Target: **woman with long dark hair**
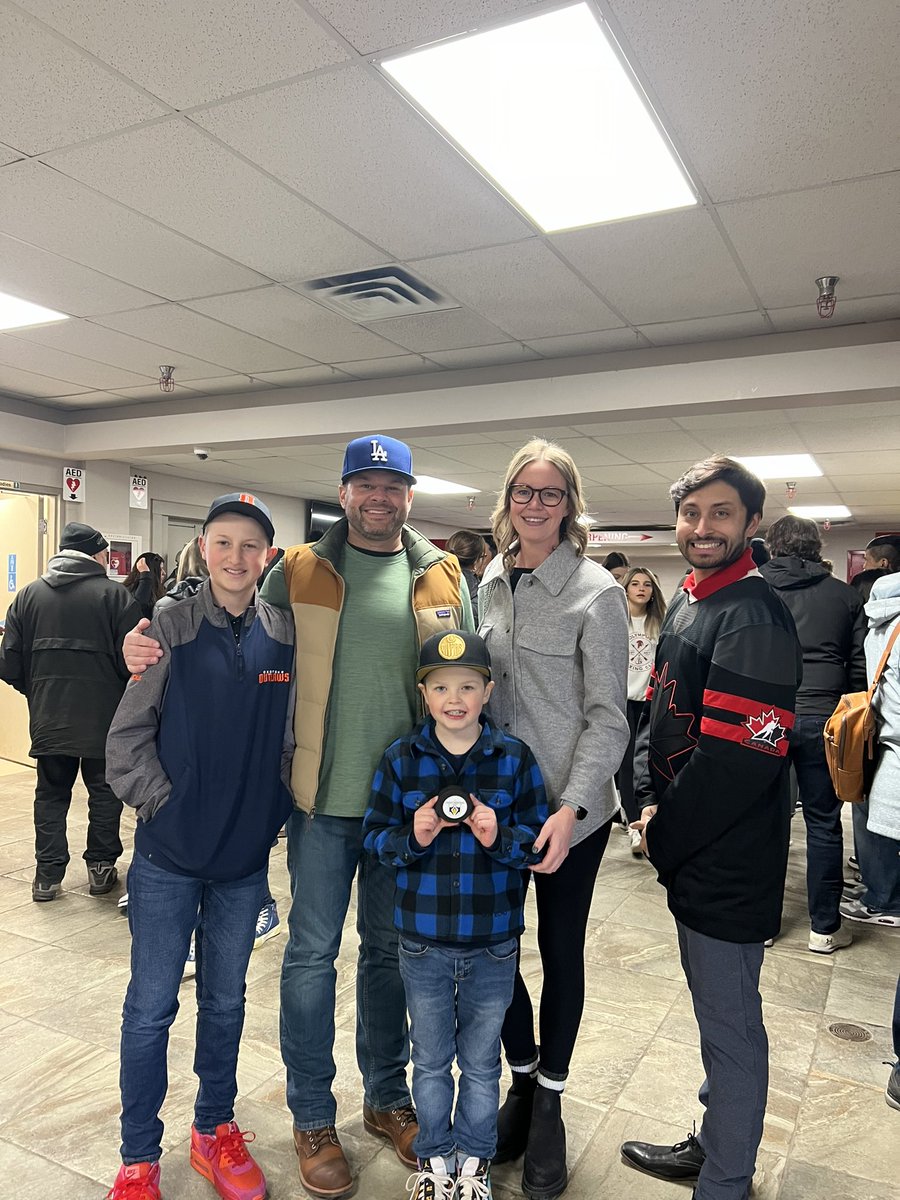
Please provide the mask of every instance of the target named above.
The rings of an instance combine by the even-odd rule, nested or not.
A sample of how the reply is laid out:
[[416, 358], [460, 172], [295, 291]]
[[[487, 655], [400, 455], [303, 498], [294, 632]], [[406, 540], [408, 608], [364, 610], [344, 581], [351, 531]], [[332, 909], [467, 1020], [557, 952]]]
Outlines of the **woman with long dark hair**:
[[486, 569], [479, 593], [481, 613], [480, 631], [491, 652], [495, 685], [489, 708], [500, 728], [521, 738], [532, 748], [544, 776], [551, 813], [534, 845], [545, 853], [534, 872], [543, 981], [540, 998], [538, 1054], [532, 1003], [520, 971], [503, 1029], [503, 1043], [514, 1081], [498, 1118], [498, 1163], [525, 1154], [522, 1190], [536, 1200], [548, 1200], [564, 1191], [567, 1181], [565, 1132], [560, 1105], [583, 1009], [585, 935], [593, 887], [617, 805], [612, 779], [629, 739], [625, 710], [628, 640], [625, 593], [606, 570], [586, 557], [585, 503], [578, 469], [564, 449], [536, 438], [517, 451], [509, 465], [492, 521], [498, 555]]
[[142, 616], [151, 619], [155, 605], [164, 593], [164, 584], [165, 566], [163, 558], [155, 552], [145, 552], [140, 555], [123, 581], [123, 586], [129, 590], [142, 609]]

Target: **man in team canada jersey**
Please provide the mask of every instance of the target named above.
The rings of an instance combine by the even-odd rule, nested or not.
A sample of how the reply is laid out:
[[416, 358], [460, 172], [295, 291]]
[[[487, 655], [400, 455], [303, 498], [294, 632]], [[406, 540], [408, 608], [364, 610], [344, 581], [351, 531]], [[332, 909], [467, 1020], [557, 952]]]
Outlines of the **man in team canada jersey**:
[[672, 486], [678, 547], [691, 568], [662, 625], [651, 682], [649, 712], [639, 734], [634, 775], [646, 853], [657, 871], [676, 922], [682, 964], [692, 996], [706, 1077], [698, 1095], [705, 1112], [699, 1133], [672, 1147], [626, 1141], [621, 1150], [626, 1164], [662, 1179], [694, 1182], [696, 1200], [747, 1200], [762, 1132], [768, 1084], [768, 1047], [758, 986], [765, 942], [779, 933], [789, 840], [788, 734], [793, 725], [795, 695], [802, 673], [802, 656], [791, 616], [757, 571], [747, 544], [760, 524], [765, 496], [764, 484], [737, 462], [719, 455], [694, 466]]

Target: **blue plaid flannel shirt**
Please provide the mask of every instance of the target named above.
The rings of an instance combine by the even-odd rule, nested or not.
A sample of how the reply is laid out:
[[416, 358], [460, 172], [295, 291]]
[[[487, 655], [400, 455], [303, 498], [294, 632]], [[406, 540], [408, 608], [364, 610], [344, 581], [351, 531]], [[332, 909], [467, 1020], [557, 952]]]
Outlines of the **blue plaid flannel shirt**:
[[[394, 920], [399, 931], [412, 939], [455, 944], [496, 944], [521, 934], [524, 928], [524, 905], [528, 866], [541, 860], [532, 846], [549, 813], [542, 775], [531, 750], [519, 739], [501, 733], [484, 717], [481, 736], [468, 754], [458, 778], [436, 738], [430, 718], [388, 747], [375, 773], [369, 805], [364, 821], [365, 847], [385, 865], [397, 869]], [[494, 847], [485, 849], [466, 825], [442, 830], [424, 850], [411, 840], [414, 811], [448, 785], [457, 782], [497, 812], [498, 838]]]

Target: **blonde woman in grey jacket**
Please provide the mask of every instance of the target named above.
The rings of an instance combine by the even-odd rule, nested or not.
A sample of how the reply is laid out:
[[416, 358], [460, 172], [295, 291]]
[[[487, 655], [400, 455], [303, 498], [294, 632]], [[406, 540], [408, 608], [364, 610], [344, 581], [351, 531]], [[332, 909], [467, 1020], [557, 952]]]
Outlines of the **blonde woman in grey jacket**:
[[540, 1055], [537, 1050], [532, 1003], [520, 973], [503, 1029], [503, 1045], [513, 1073], [513, 1084], [498, 1117], [498, 1162], [510, 1161], [525, 1152], [522, 1187], [531, 1200], [549, 1200], [564, 1191], [567, 1182], [565, 1132], [561, 1116], [561, 1099], [583, 1010], [585, 932], [594, 884], [617, 805], [612, 780], [628, 743], [626, 692], [628, 665], [628, 622], [625, 593], [608, 571], [586, 558], [587, 529], [579, 519], [586, 511], [579, 472], [567, 452], [541, 438], [525, 444], [510, 462], [492, 522], [498, 553], [484, 574], [479, 594], [480, 632], [490, 648], [495, 682], [490, 715], [503, 731], [522, 738], [533, 750], [545, 779], [552, 812], [534, 845], [545, 852], [542, 862], [534, 868], [540, 952], [545, 983], [540, 1000]]

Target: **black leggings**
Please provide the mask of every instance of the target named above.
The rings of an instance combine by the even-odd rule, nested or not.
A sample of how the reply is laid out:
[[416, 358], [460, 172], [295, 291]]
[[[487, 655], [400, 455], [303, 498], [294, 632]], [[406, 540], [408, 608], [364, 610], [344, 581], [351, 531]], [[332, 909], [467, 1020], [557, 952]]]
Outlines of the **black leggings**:
[[618, 787], [623, 808], [629, 822], [637, 821], [641, 815], [634, 798], [634, 757], [637, 728], [644, 708], [644, 702], [628, 699], [626, 708], [626, 712], [629, 729], [629, 742], [619, 770], [614, 778]]
[[[611, 821], [572, 848], [557, 873], [534, 875], [538, 919], [537, 934], [543, 974], [540, 1004], [540, 1069], [552, 1078], [566, 1079], [584, 1007], [584, 948], [587, 923], [595, 880], [610, 833]], [[507, 1011], [502, 1031], [503, 1046], [510, 1063], [522, 1065], [532, 1062], [537, 1056], [532, 1003], [521, 973], [517, 971], [512, 1003]]]

